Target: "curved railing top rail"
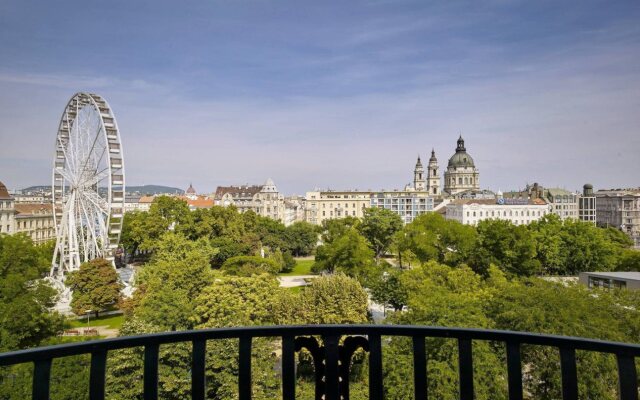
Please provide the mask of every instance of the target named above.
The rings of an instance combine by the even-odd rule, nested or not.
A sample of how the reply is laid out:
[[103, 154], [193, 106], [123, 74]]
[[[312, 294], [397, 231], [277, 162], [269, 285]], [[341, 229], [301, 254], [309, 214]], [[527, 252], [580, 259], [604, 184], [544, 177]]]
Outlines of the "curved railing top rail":
[[192, 341], [252, 337], [312, 336], [370, 335], [375, 334], [385, 336], [416, 336], [508, 342], [556, 347], [569, 347], [574, 349], [607, 353], [622, 354], [634, 357], [640, 357], [640, 344], [632, 344], [576, 337], [497, 330], [424, 326], [378, 325], [360, 324], [362, 325], [301, 325], [279, 326], [261, 326], [206, 329], [157, 333], [48, 346], [4, 353], [0, 353], [0, 366], [89, 353], [149, 345], [158, 345]]

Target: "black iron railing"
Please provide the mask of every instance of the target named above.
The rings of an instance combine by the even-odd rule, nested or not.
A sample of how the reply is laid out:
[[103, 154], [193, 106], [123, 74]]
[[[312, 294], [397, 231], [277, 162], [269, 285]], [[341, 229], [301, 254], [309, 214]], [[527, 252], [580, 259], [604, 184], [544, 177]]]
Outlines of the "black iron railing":
[[[32, 399], [48, 400], [52, 359], [83, 354], [91, 354], [90, 379], [90, 400], [104, 399], [106, 363], [108, 351], [134, 347], [144, 347], [144, 400], [155, 400], [158, 396], [158, 358], [160, 345], [182, 342], [192, 342], [192, 360], [191, 371], [192, 399], [205, 399], [205, 357], [207, 340], [239, 339], [239, 400], [251, 399], [251, 357], [252, 339], [261, 337], [282, 338], [282, 387], [283, 399], [294, 399], [296, 382], [295, 353], [305, 348], [313, 355], [316, 377], [316, 397], [328, 400], [348, 399], [348, 371], [351, 357], [358, 348], [362, 348], [369, 353], [369, 399], [381, 400], [383, 395], [382, 352], [381, 336], [398, 336], [411, 337], [413, 342], [414, 398], [420, 400], [427, 399], [427, 364], [425, 338], [435, 337], [456, 339], [458, 343], [459, 371], [459, 399], [464, 400], [474, 399], [472, 341], [489, 341], [506, 343], [509, 400], [523, 399], [521, 348], [523, 344], [553, 347], [559, 349], [563, 400], [574, 400], [578, 398], [578, 384], [576, 364], [576, 350], [613, 354], [617, 358], [619, 391], [620, 398], [626, 400], [638, 400], [638, 381], [635, 358], [640, 356], [640, 345], [578, 338], [493, 330], [389, 325], [314, 325], [310, 326], [288, 326], [229, 328], [162, 333], [59, 345], [0, 354], [0, 366], [32, 362], [34, 366]], [[323, 339], [319, 343], [316, 337]]]

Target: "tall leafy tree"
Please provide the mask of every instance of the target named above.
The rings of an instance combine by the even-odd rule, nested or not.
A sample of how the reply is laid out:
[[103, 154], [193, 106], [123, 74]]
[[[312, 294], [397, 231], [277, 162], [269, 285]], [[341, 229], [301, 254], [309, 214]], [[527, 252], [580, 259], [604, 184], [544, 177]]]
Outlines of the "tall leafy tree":
[[73, 291], [73, 295], [71, 303], [72, 310], [79, 316], [90, 310], [95, 312], [96, 318], [100, 312], [109, 306], [117, 303], [121, 297], [120, 292], [122, 285], [118, 280], [118, 276], [111, 262], [101, 258], [92, 260], [82, 264], [78, 270], [69, 274], [66, 281], [67, 286]]
[[140, 269], [137, 278], [138, 289], [134, 294], [134, 314], [141, 317], [145, 322], [157, 327], [167, 329], [184, 329], [193, 328], [194, 300], [204, 288], [212, 282], [213, 277], [210, 265], [211, 257], [216, 253], [216, 249], [212, 248], [206, 239], [191, 241], [181, 234], [168, 232], [158, 241], [157, 248], [150, 262]]
[[0, 235], [0, 351], [15, 350], [39, 345], [44, 340], [62, 330], [62, 317], [56, 313], [50, 313], [49, 309], [55, 304], [56, 292], [41, 279], [49, 269], [51, 257], [45, 249], [35, 246], [29, 237], [23, 235]]
[[361, 223], [358, 228], [361, 233], [369, 242], [371, 247], [375, 254], [376, 260], [388, 250], [392, 243], [396, 233], [402, 229], [403, 223], [399, 215], [391, 210], [372, 207], [364, 209], [364, 216]]
[[148, 238], [147, 224], [148, 212], [132, 211], [124, 214], [122, 233], [120, 243], [127, 253], [134, 255], [139, 248]]
[[317, 226], [304, 222], [299, 221], [287, 227], [285, 232], [286, 246], [291, 253], [293, 255], [297, 257], [311, 255], [317, 244], [319, 231]]
[[495, 264], [509, 274], [524, 276], [530, 276], [541, 272], [541, 264], [537, 257], [535, 238], [525, 225], [516, 226], [509, 221], [501, 220], [484, 220], [479, 223], [477, 228], [478, 236], [474, 251], [472, 264], [476, 271], [485, 274], [491, 264]]
[[364, 278], [370, 269], [374, 264], [374, 253], [369, 247], [368, 243], [364, 237], [360, 234], [356, 228], [352, 227], [346, 230], [341, 236], [334, 237], [332, 241], [319, 247], [316, 255], [315, 262], [312, 268], [317, 272], [327, 271], [328, 272], [340, 271], [350, 276]]
[[402, 249], [413, 255], [422, 263], [430, 261], [435, 261], [449, 265], [455, 266], [467, 263], [475, 245], [476, 239], [476, 232], [474, 226], [464, 225], [454, 220], [447, 220], [441, 215], [437, 213], [427, 213], [418, 217], [404, 228], [399, 234], [398, 241]]
[[640, 272], [640, 250], [629, 249], [625, 249], [621, 252], [616, 269], [618, 271], [633, 271]]
[[146, 232], [146, 237], [140, 247], [145, 250], [155, 250], [154, 246], [159, 238], [169, 230], [182, 233], [188, 236], [194, 236], [194, 229], [193, 216], [186, 202], [182, 199], [166, 196], [160, 196], [155, 198], [145, 219], [144, 225]]

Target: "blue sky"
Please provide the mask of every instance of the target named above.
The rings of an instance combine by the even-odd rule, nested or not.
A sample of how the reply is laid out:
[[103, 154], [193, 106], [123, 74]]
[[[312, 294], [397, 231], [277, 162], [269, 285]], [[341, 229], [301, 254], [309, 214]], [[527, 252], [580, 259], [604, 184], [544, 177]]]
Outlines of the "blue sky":
[[313, 1], [128, 1], [92, 2], [11, 0], [0, 2], [0, 179], [12, 189], [49, 182], [57, 122], [69, 96], [78, 91], [92, 91], [105, 96], [115, 111], [123, 140], [128, 184], [156, 183], [186, 187], [191, 181], [201, 193], [213, 191], [217, 185], [261, 183], [270, 176], [284, 193], [301, 193], [316, 187], [374, 189], [400, 188], [411, 180], [416, 155], [427, 155], [434, 146], [443, 171], [460, 131], [480, 171], [481, 186], [496, 190], [522, 188], [527, 182], [578, 190], [587, 181], [599, 188], [639, 186], [640, 178], [640, 2], [581, 1], [571, 2], [547, 1], [436, 2], [386, 1], [349, 2]]

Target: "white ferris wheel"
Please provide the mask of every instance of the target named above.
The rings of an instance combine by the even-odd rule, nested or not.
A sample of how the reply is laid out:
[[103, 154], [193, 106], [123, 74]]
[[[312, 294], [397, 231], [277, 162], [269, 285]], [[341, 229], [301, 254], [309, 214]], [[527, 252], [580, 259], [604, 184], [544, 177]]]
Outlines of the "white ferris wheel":
[[115, 117], [106, 100], [95, 94], [77, 93], [69, 101], [62, 115], [57, 134], [52, 179], [52, 192], [57, 240], [49, 278], [62, 287], [67, 274], [78, 269], [81, 263], [100, 257], [112, 260], [119, 243], [124, 213], [125, 183], [124, 162], [120, 136]]

